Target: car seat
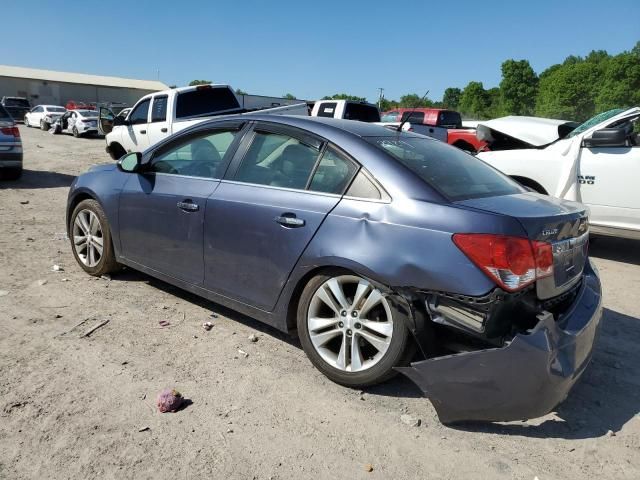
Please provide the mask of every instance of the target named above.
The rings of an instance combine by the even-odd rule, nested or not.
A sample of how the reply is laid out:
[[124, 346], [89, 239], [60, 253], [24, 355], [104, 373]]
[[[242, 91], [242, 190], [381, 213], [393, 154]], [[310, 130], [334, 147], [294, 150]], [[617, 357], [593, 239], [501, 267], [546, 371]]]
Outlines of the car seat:
[[209, 140], [202, 138], [192, 143], [191, 148], [191, 160], [194, 167], [202, 176], [217, 178], [218, 170], [222, 162], [222, 158], [217, 150]]
[[304, 189], [317, 157], [309, 147], [299, 144], [286, 146], [277, 162], [280, 174], [271, 183], [271, 185], [291, 188]]

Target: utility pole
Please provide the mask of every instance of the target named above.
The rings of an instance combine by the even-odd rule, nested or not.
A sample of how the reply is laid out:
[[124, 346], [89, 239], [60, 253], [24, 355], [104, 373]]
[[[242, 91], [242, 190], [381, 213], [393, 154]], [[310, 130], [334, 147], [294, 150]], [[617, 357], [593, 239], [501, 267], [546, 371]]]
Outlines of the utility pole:
[[384, 97], [383, 91], [384, 93], [384, 88], [380, 87], [378, 88], [379, 92], [378, 108], [381, 109], [381, 103]]

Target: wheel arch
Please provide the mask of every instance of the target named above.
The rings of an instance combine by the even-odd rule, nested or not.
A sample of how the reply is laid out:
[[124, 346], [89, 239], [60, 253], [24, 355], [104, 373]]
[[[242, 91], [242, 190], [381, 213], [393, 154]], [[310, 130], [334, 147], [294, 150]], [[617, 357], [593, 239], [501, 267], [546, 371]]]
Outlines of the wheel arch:
[[524, 186], [534, 190], [539, 193], [546, 195], [548, 195], [548, 193], [544, 187], [534, 180], [527, 177], [522, 176], [512, 175], [511, 178], [519, 183]]
[[108, 146], [108, 150], [109, 154], [113, 160], [118, 160], [124, 155], [127, 153], [124, 147], [117, 141], [112, 141]]

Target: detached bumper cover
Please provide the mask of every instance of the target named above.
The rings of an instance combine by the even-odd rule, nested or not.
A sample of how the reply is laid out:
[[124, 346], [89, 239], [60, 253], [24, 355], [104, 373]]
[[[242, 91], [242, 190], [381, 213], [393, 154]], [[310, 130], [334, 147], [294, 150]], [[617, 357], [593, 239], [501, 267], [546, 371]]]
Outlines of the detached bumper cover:
[[585, 270], [582, 285], [572, 306], [556, 320], [550, 312], [541, 313], [536, 328], [526, 334], [519, 334], [505, 347], [458, 354], [421, 361], [398, 369], [415, 383], [432, 402], [442, 423], [450, 423], [464, 421], [507, 421], [538, 417], [546, 414], [564, 400], [590, 361], [602, 314], [601, 284], [597, 273], [588, 261]]

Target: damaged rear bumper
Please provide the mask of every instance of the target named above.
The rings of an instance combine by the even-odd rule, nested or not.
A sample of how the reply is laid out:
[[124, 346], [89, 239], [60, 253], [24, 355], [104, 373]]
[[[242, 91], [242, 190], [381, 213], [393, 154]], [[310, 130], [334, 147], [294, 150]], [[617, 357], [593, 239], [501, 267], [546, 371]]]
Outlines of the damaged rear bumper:
[[537, 325], [525, 334], [517, 334], [509, 344], [503, 347], [457, 354], [415, 362], [398, 370], [411, 379], [432, 402], [442, 423], [450, 423], [464, 421], [509, 421], [538, 417], [546, 414], [563, 401], [586, 367], [591, 357], [602, 314], [601, 284], [597, 273], [589, 261], [586, 266], [582, 284], [572, 305], [558, 319], [548, 312], [540, 313]]

